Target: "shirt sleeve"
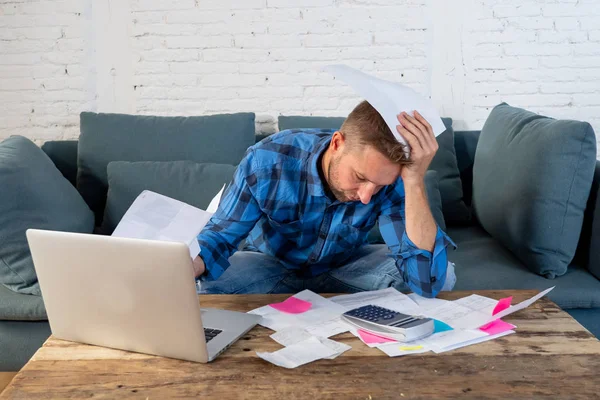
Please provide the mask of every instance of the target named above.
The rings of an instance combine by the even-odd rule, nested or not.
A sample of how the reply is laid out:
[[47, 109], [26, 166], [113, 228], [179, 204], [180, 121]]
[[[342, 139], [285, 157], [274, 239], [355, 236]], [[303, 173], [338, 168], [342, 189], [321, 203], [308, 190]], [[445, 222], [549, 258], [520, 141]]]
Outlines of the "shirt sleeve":
[[421, 296], [430, 298], [436, 296], [441, 290], [446, 280], [447, 264], [447, 246], [451, 244], [456, 247], [453, 241], [438, 226], [435, 241], [435, 246], [433, 252], [418, 248], [410, 239], [406, 233], [405, 224], [405, 195], [403, 182], [399, 180], [394, 186], [393, 190], [386, 194], [379, 218], [379, 228], [383, 238], [390, 250], [402, 277], [412, 291]]
[[197, 237], [200, 247], [200, 254], [206, 266], [206, 272], [199, 279], [206, 280], [215, 280], [221, 276], [230, 264], [228, 260], [235, 252], [239, 244], [248, 234], [263, 214], [253, 192], [257, 183], [256, 176], [252, 170], [253, 153], [250, 149], [236, 170], [231, 184], [224, 193], [218, 208], [210, 220]]

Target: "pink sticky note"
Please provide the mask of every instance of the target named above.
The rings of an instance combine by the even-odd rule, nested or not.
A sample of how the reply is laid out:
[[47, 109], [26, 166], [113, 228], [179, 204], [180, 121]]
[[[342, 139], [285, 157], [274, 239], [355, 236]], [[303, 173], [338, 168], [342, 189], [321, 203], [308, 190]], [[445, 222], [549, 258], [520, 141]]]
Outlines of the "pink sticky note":
[[307, 311], [311, 308], [312, 304], [311, 302], [305, 301], [294, 297], [290, 297], [284, 301], [280, 303], [274, 303], [268, 305], [280, 311], [287, 313], [296, 314], [303, 313]]
[[367, 344], [375, 344], [391, 342], [398, 342], [394, 339], [393, 339], [383, 336], [377, 335], [367, 331], [360, 329], [357, 331], [362, 340]]
[[505, 298], [499, 300], [492, 313], [492, 315], [495, 315], [500, 312], [510, 307], [512, 299], [512, 296]]
[[504, 321], [500, 319], [494, 321], [479, 328], [482, 331], [490, 335], [498, 334], [516, 328], [515, 326]]

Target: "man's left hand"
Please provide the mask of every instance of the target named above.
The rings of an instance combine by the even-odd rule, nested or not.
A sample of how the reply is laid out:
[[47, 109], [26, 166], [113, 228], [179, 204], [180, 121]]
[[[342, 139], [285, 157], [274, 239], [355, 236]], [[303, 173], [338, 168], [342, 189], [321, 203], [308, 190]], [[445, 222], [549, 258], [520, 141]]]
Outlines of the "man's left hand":
[[398, 120], [400, 124], [396, 128], [399, 133], [405, 138], [410, 147], [410, 156], [411, 164], [404, 166], [401, 173], [401, 176], [405, 184], [423, 184], [425, 175], [429, 166], [439, 147], [431, 126], [422, 115], [414, 110], [414, 118], [404, 111], [398, 115]]

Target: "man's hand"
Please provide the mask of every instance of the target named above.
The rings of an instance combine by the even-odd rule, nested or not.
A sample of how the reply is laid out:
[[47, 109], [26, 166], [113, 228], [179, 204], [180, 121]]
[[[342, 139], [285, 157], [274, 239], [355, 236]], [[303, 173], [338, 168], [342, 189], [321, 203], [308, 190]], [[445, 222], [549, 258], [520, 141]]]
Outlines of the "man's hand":
[[193, 260], [194, 276], [197, 277], [201, 275], [205, 272], [205, 264], [203, 260], [200, 256], [198, 256]]
[[425, 118], [416, 111], [414, 111], [415, 118], [404, 112], [398, 115], [398, 120], [400, 124], [397, 127], [397, 131], [403, 136], [410, 146], [410, 158], [412, 163], [403, 167], [401, 174], [404, 183], [409, 185], [423, 183], [425, 175], [429, 166], [439, 147], [431, 126], [425, 119]]

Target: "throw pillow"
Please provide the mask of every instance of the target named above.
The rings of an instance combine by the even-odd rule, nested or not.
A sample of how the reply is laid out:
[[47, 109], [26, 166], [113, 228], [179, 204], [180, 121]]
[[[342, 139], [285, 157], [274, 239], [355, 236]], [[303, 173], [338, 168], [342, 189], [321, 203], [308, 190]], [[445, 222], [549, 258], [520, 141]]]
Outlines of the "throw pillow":
[[454, 141], [454, 132], [451, 118], [441, 118], [447, 130], [440, 134], [437, 138], [439, 148], [430, 165], [428, 170], [433, 170], [438, 172], [439, 188], [441, 195], [444, 218], [448, 225], [461, 225], [468, 224], [471, 220], [471, 212], [463, 198], [463, 193], [462, 184], [459, 172]]
[[473, 202], [477, 218], [489, 234], [501, 242], [532, 271], [549, 278], [565, 274], [577, 248], [582, 227], [584, 212], [590, 191], [596, 160], [596, 141], [594, 132], [589, 123], [569, 120], [557, 120], [502, 103], [492, 110], [482, 129], [476, 151], [473, 172]]
[[101, 232], [107, 234], [111, 234], [127, 210], [142, 191], [149, 190], [173, 198], [202, 209], [206, 209], [212, 199], [224, 185], [231, 182], [236, 167], [228, 164], [198, 163], [189, 161], [153, 162], [128, 162], [118, 161], [108, 163], [108, 191], [106, 207]]
[[84, 199], [90, 206], [96, 215], [96, 223], [100, 223], [105, 204], [107, 188], [107, 164], [112, 161], [162, 161], [185, 160], [236, 165], [241, 161], [248, 147], [254, 144], [255, 132], [255, 113], [245, 113], [187, 117], [170, 117], [115, 114], [102, 114], [85, 112], [80, 115], [81, 132], [79, 141], [77, 187]]
[[28, 294], [41, 295], [25, 231], [30, 228], [83, 233], [92, 233], [94, 226], [93, 214], [77, 191], [54, 165], [50, 159], [36, 144], [23, 136], [13, 136], [0, 143], [0, 185], [2, 196], [0, 203], [0, 283], [16, 292]]

